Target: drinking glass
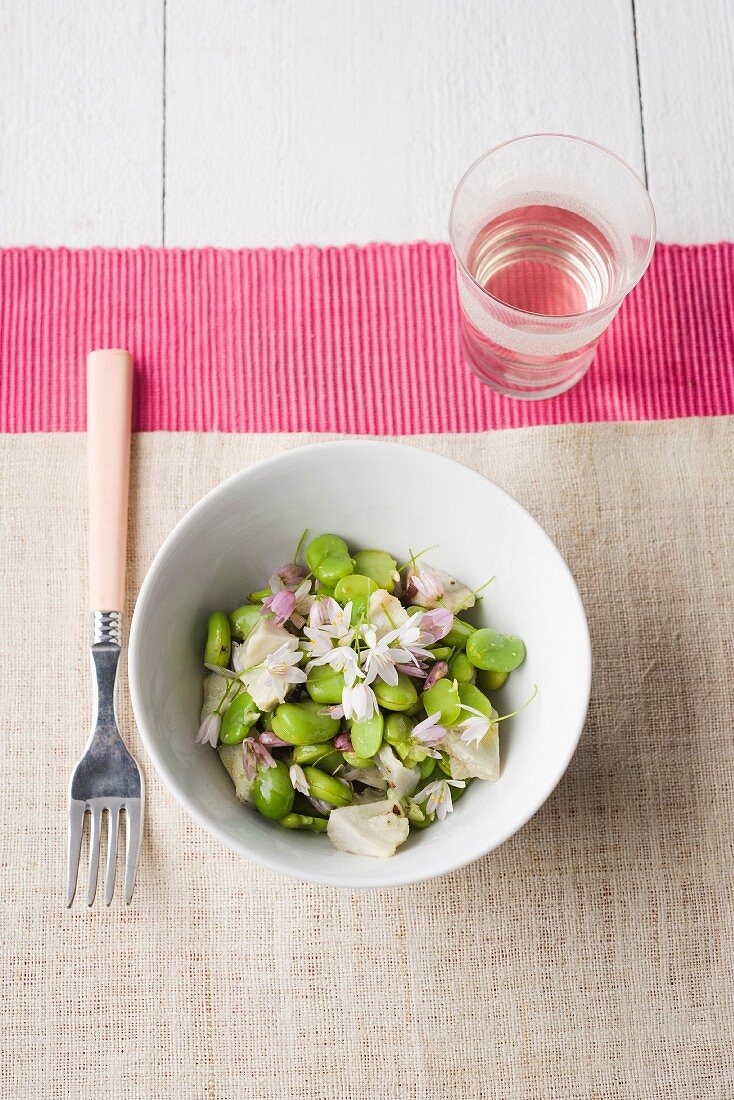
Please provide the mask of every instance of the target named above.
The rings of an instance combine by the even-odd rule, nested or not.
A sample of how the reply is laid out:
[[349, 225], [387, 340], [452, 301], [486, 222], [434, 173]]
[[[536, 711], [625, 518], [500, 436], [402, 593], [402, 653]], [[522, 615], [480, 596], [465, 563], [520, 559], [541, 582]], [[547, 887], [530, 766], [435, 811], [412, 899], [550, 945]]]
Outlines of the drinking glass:
[[563, 134], [536, 134], [518, 138], [491, 149], [472, 164], [461, 179], [454, 194], [450, 217], [450, 239], [456, 262], [461, 315], [462, 354], [477, 377], [502, 394], [525, 399], [548, 398], [566, 391], [583, 377], [592, 362], [599, 339], [616, 314], [625, 296], [638, 282], [649, 265], [655, 242], [655, 215], [649, 195], [637, 174], [615, 154], [592, 142]]

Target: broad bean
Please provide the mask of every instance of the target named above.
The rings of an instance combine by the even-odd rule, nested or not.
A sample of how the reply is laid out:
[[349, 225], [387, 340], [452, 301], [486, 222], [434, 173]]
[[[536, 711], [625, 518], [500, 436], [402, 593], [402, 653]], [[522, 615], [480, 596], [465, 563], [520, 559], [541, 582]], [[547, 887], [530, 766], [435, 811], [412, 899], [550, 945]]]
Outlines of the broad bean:
[[332, 774], [344, 763], [343, 754], [333, 748], [333, 741], [318, 744], [294, 746], [291, 756], [293, 763], [301, 765], [317, 765], [322, 770]]
[[355, 753], [347, 751], [343, 753], [344, 762], [350, 766], [357, 769], [371, 767], [373, 764], [373, 759], [362, 757]]
[[259, 711], [254, 701], [247, 691], [241, 691], [226, 710], [222, 719], [220, 734], [220, 739], [223, 744], [230, 745], [239, 744], [243, 742], [259, 718]]
[[289, 775], [288, 769], [284, 762], [279, 760], [274, 767], [267, 767], [262, 764], [258, 764], [256, 775], [252, 791], [252, 796], [255, 807], [264, 817], [274, 820], [279, 820], [291, 812], [295, 794]]
[[244, 641], [257, 623], [261, 618], [261, 605], [247, 604], [235, 610], [230, 616], [230, 622], [231, 634], [234, 639], [238, 641]]
[[322, 705], [333, 705], [341, 703], [342, 693], [344, 686], [344, 677], [342, 671], [335, 671], [329, 665], [313, 666], [308, 673], [306, 684], [306, 689], [311, 699]]
[[303, 770], [308, 784], [310, 796], [335, 806], [345, 806], [352, 802], [352, 792], [346, 783], [312, 766], [305, 766]]
[[443, 640], [447, 646], [462, 649], [466, 647], [468, 639], [476, 632], [476, 628], [454, 615], [452, 626], [450, 630]]
[[303, 745], [320, 743], [331, 740], [337, 733], [340, 721], [320, 712], [324, 709], [321, 704], [309, 699], [296, 703], [285, 703], [278, 706], [272, 721], [272, 730], [278, 737], [292, 745]]
[[448, 659], [453, 651], [452, 647], [448, 646], [437, 646], [430, 649], [432, 656], [435, 661], [442, 661]]
[[287, 829], [296, 830], [300, 829], [317, 833], [326, 833], [329, 821], [325, 818], [312, 815], [289, 813], [279, 820], [279, 824]]
[[487, 670], [477, 669], [476, 682], [482, 691], [495, 691], [502, 687], [509, 677], [509, 672], [496, 672]]
[[[468, 683], [459, 683], [459, 695], [461, 703], [471, 707], [478, 711], [486, 717], [491, 718], [493, 711], [492, 704], [485, 694], [475, 685]], [[465, 717], [469, 717], [468, 712], [463, 712]]]
[[467, 656], [474, 666], [487, 671], [502, 672], [511, 672], [521, 664], [525, 658], [525, 646], [519, 638], [501, 634], [490, 628], [482, 628], [474, 633], [467, 642]]
[[208, 621], [208, 630], [204, 658], [206, 664], [215, 665], [219, 667], [226, 667], [229, 662], [231, 650], [231, 633], [229, 619], [222, 611], [212, 613]]
[[421, 782], [424, 784], [430, 781], [436, 770], [436, 759], [431, 757], [427, 757], [422, 761], [421, 761], [416, 765], [419, 771]]
[[391, 594], [394, 590], [396, 581], [399, 577], [396, 560], [386, 552], [381, 550], [363, 550], [355, 553], [354, 558], [356, 572], [372, 579], [375, 583], [377, 588], [385, 590]]
[[272, 591], [270, 587], [268, 587], [249, 594], [250, 601], [254, 604], [262, 604], [266, 598], [272, 595]]
[[310, 570], [321, 583], [334, 589], [339, 580], [353, 572], [355, 567], [354, 559], [351, 558], [346, 542], [338, 536], [331, 534], [323, 534], [314, 539], [306, 549], [306, 559]]
[[394, 713], [387, 716], [385, 721], [384, 738], [390, 745], [394, 746], [401, 743], [410, 742], [415, 724], [410, 717], [403, 713]]
[[366, 616], [369, 608], [369, 602], [371, 594], [376, 591], [378, 586], [370, 577], [353, 573], [337, 581], [334, 592], [335, 599], [343, 606], [350, 602], [353, 606], [353, 618]]
[[355, 754], [363, 758], [370, 758], [376, 755], [382, 743], [384, 728], [384, 720], [382, 712], [378, 710], [372, 717], [364, 721], [352, 721], [350, 728], [350, 738]]
[[461, 684], [468, 684], [473, 683], [476, 675], [476, 670], [463, 651], [458, 651], [449, 662], [449, 677], [456, 680]]
[[373, 686], [374, 693], [380, 706], [387, 710], [401, 712], [409, 710], [418, 702], [418, 694], [413, 680], [403, 673], [399, 673], [397, 685], [390, 685], [381, 680], [377, 680]]
[[459, 688], [457, 681], [444, 678], [438, 681], [422, 695], [422, 702], [428, 715], [438, 712], [440, 724], [446, 726], [454, 725], [459, 719], [461, 715]]

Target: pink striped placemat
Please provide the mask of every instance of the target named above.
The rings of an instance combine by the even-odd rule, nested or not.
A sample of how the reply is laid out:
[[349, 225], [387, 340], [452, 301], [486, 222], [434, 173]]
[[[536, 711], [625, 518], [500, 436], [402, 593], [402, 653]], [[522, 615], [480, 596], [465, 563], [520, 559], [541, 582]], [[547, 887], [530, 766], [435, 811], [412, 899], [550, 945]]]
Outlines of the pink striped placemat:
[[85, 424], [83, 370], [86, 351], [99, 346], [129, 347], [138, 365], [133, 426], [138, 430], [311, 431], [388, 434], [479, 431], [494, 428], [607, 420], [638, 420], [734, 413], [734, 245], [659, 246], [647, 276], [626, 302], [602, 343], [594, 367], [582, 383], [562, 397], [536, 403], [512, 402], [483, 387], [464, 366], [458, 346], [458, 312], [452, 258], [447, 244], [414, 244], [335, 248], [300, 247], [286, 250], [61, 250], [29, 248], [0, 250], [0, 430], [7, 432], [83, 430]]

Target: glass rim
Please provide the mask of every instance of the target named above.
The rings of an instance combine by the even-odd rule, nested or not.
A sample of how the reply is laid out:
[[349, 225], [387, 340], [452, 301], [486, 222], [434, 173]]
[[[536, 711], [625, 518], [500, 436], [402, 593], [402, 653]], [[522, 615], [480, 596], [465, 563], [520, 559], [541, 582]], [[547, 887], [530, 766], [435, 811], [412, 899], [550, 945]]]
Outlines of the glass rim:
[[[502, 142], [481, 153], [465, 170], [454, 189], [449, 215], [449, 244], [457, 265], [484, 298], [522, 317], [558, 322], [598, 316], [620, 304], [641, 279], [649, 266], [657, 240], [657, 227], [655, 211], [645, 182], [630, 164], [617, 154], [599, 143], [570, 134], [557, 132], [536, 132], [515, 137]], [[480, 163], [506, 147], [540, 138], [559, 139], [592, 148], [617, 162], [628, 174], [640, 193], [650, 221], [650, 239], [644, 259], [635, 277], [627, 281], [615, 297], [591, 309], [572, 314], [544, 314], [526, 310], [510, 304], [495, 296], [477, 281], [459, 255], [453, 232], [457, 200], [460, 192], [467, 179]]]

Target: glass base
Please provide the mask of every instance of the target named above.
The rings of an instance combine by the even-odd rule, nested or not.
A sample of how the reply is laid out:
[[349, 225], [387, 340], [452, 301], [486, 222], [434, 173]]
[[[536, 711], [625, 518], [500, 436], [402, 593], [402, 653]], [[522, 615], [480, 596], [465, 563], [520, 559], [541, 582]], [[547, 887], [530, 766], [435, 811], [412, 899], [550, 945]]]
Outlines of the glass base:
[[594, 359], [597, 342], [553, 359], [525, 358], [491, 343], [462, 318], [461, 347], [463, 357], [474, 374], [485, 384], [502, 395], [521, 400], [542, 400], [558, 396], [576, 385], [586, 374]]

